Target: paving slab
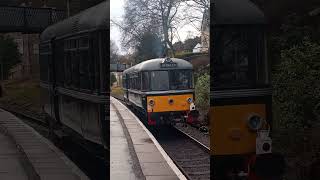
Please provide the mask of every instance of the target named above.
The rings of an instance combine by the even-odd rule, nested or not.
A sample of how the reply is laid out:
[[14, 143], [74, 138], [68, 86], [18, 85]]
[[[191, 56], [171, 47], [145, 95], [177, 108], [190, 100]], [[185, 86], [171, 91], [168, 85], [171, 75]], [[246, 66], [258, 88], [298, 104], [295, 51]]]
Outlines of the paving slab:
[[0, 179], [9, 180], [9, 179], [18, 180], [28, 180], [28, 176], [25, 170], [20, 161], [20, 155], [15, 145], [8, 136], [4, 134], [4, 132], [0, 130]]
[[[151, 180], [169, 180], [186, 179], [182, 173], [176, 166], [157, 141], [154, 137], [149, 131], [131, 111], [119, 101], [112, 97], [110, 97], [112, 110], [117, 112], [110, 113], [113, 115], [117, 115], [116, 119], [122, 121], [123, 125], [127, 132], [127, 138], [131, 142], [127, 144], [133, 146], [133, 152], [139, 162], [139, 167], [144, 175], [144, 179]], [[110, 157], [112, 158], [113, 154], [111, 152]], [[113, 116], [110, 116], [112, 122]], [[111, 125], [111, 132], [113, 131]], [[111, 139], [112, 142], [112, 136]]]
[[124, 179], [131, 180], [139, 180], [138, 175], [136, 175], [134, 166], [133, 165], [133, 161], [129, 151], [128, 144], [124, 131], [117, 114], [116, 111], [113, 106], [110, 106], [110, 179], [113, 180], [120, 180]]
[[87, 176], [70, 160], [56, 147], [49, 141], [36, 132], [36, 131], [14, 115], [4, 110], [0, 109], [0, 179], [24, 180], [23, 178], [27, 179], [38, 180], [90, 180]]

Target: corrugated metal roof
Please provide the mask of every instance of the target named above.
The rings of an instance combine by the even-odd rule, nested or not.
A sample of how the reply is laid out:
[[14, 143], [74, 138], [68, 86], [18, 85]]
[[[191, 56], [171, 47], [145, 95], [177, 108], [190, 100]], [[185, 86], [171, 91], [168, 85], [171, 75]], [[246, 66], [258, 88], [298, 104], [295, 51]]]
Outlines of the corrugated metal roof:
[[237, 24], [265, 24], [266, 22], [264, 14], [256, 5], [249, 0], [214, 0], [212, 9], [213, 17], [213, 24], [217, 25], [232, 24], [236, 25]]

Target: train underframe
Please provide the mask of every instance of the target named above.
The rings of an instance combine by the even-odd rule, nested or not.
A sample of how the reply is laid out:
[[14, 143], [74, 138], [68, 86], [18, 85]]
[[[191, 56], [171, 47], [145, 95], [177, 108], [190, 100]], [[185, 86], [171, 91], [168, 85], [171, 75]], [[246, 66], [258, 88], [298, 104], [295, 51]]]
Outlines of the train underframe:
[[159, 125], [173, 125], [177, 123], [184, 123], [193, 124], [197, 122], [198, 120], [199, 113], [197, 110], [193, 110], [191, 111], [183, 111], [163, 112], [148, 112], [147, 115], [147, 119], [148, 125], [154, 126]]

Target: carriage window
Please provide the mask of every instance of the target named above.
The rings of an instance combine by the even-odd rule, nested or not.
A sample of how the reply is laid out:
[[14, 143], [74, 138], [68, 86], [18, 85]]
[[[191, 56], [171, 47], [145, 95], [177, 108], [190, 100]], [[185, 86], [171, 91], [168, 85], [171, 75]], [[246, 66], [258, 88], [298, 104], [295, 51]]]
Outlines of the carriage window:
[[141, 90], [141, 73], [138, 73], [136, 77], [137, 87], [136, 89], [139, 90]]
[[89, 90], [90, 88], [90, 82], [89, 69], [89, 65], [88, 60], [89, 62], [88, 56], [88, 52], [87, 50], [84, 50], [80, 51], [80, 56], [79, 60], [80, 60], [79, 64], [80, 76], [80, 88]]
[[149, 76], [149, 72], [142, 72], [142, 90], [148, 90], [150, 85]]
[[72, 54], [71, 63], [72, 61], [72, 81], [73, 87], [78, 88], [80, 83], [79, 80], [79, 59], [78, 59], [79, 57], [77, 53], [73, 51]]
[[65, 64], [65, 74], [66, 82], [65, 80], [66, 86], [70, 86], [71, 82], [72, 82], [71, 79], [71, 64], [70, 60], [71, 62], [70, 56], [70, 52], [66, 52], [65, 57], [65, 62], [64, 60]]
[[193, 88], [193, 82], [192, 71], [190, 70], [178, 70], [174, 71], [170, 71], [170, 89], [173, 90], [177, 90], [188, 89]]
[[82, 37], [79, 41], [79, 47], [84, 48], [89, 47], [89, 42], [88, 37]]
[[152, 90], [169, 90], [169, 76], [168, 71], [154, 71], [152, 72], [151, 73], [151, 86]]

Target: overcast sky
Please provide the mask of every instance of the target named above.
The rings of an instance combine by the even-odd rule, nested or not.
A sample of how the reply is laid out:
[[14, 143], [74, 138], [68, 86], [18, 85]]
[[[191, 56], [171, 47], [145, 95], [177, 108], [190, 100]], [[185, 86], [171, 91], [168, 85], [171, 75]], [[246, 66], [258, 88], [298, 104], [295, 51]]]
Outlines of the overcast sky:
[[[114, 21], [119, 22], [122, 20], [124, 13], [124, 8], [125, 0], [111, 0], [110, 3], [110, 18]], [[178, 31], [179, 35], [181, 41], [183, 41], [187, 38], [188, 34], [192, 34], [194, 36], [199, 36], [200, 34], [193, 25], [189, 24], [178, 27]], [[121, 52], [121, 54], [124, 54], [126, 52], [121, 51], [121, 44], [120, 46], [121, 34], [119, 28], [111, 25], [111, 35], [110, 33], [111, 40], [114, 40], [119, 48]], [[200, 28], [201, 25], [199, 24], [194, 25], [198, 28]], [[176, 37], [173, 41], [173, 42], [177, 42], [178, 40]]]

